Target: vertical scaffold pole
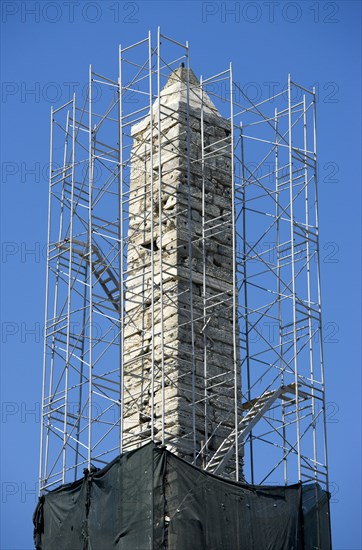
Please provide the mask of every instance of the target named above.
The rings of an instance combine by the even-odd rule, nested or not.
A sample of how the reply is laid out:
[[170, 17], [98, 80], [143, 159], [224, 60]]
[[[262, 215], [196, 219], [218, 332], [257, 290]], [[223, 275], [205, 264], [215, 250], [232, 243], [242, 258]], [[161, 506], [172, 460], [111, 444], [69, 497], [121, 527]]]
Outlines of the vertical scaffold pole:
[[[246, 189], [247, 187], [245, 173], [245, 156], [244, 145], [243, 126], [241, 121], [240, 126], [240, 144], [241, 166], [241, 191], [243, 240], [242, 244], [243, 250], [242, 260], [243, 270], [244, 310], [245, 332], [245, 354], [247, 383], [247, 398], [249, 402], [251, 399], [251, 379], [250, 360], [249, 337], [249, 315], [248, 292], [247, 263], [247, 238], [246, 234], [247, 230], [247, 200]], [[253, 444], [253, 435], [251, 431], [248, 437], [250, 457], [250, 469], [251, 483], [254, 484], [254, 467]]]
[[151, 377], [151, 402], [150, 413], [151, 435], [151, 440], [154, 440], [154, 411], [155, 375], [155, 275], [154, 244], [154, 166], [154, 156], [153, 151], [154, 137], [153, 102], [153, 91], [152, 80], [153, 76], [152, 65], [152, 40], [151, 33], [149, 30], [148, 37], [148, 68], [149, 90], [150, 127], [150, 141], [149, 145], [150, 149], [150, 197], [151, 219], [150, 251], [151, 253], [151, 285], [152, 289], [151, 302], [151, 321], [152, 325], [151, 330], [152, 334]]
[[190, 63], [189, 46], [187, 40], [186, 45], [186, 64], [187, 78], [186, 83], [187, 87], [186, 92], [186, 101], [187, 105], [186, 110], [186, 138], [187, 144], [186, 148], [187, 158], [187, 176], [188, 198], [188, 238], [189, 272], [189, 290], [190, 312], [190, 330], [191, 344], [192, 382], [192, 419], [193, 441], [193, 460], [196, 460], [197, 445], [196, 436], [196, 368], [195, 345], [194, 322], [194, 309], [193, 296], [192, 273], [192, 218], [191, 211], [192, 207], [191, 202], [191, 161], [190, 163], [191, 147], [190, 108]]
[[124, 306], [125, 308], [124, 299], [124, 206], [123, 183], [123, 100], [122, 77], [122, 48], [120, 44], [118, 53], [119, 59], [118, 98], [119, 102], [118, 106], [119, 126], [119, 165], [118, 188], [118, 223], [119, 255], [119, 306], [120, 344], [119, 356], [120, 358], [120, 441], [119, 446], [121, 455], [123, 452], [124, 414]]
[[309, 204], [309, 187], [308, 166], [307, 147], [308, 143], [307, 138], [307, 112], [306, 97], [303, 93], [303, 137], [304, 159], [304, 188], [305, 210], [306, 244], [307, 299], [308, 315], [309, 362], [310, 364], [311, 396], [312, 429], [313, 449], [313, 467], [315, 480], [317, 480], [317, 447], [315, 409], [315, 381], [314, 364], [313, 341], [312, 318], [311, 276], [311, 263], [312, 259], [310, 251], [310, 237]]
[[319, 235], [319, 216], [318, 193], [317, 153], [317, 149], [316, 104], [316, 91], [314, 86], [313, 88], [313, 161], [314, 171], [315, 193], [315, 214], [316, 218], [315, 222], [316, 230], [317, 256], [317, 279], [318, 299], [319, 321], [319, 336], [320, 358], [320, 367], [321, 381], [323, 416], [323, 426], [324, 460], [326, 475], [326, 490], [329, 491], [328, 457], [327, 446], [327, 431], [326, 426], [327, 422], [326, 411], [325, 383], [324, 368], [323, 334], [322, 333], [323, 327], [321, 301], [321, 281], [320, 258]]
[[93, 390], [92, 386], [93, 382], [93, 300], [93, 272], [92, 219], [92, 205], [94, 167], [93, 146], [92, 110], [92, 67], [90, 64], [89, 71], [88, 102], [89, 120], [88, 130], [89, 134], [88, 144], [89, 148], [88, 154], [89, 170], [89, 182], [88, 225], [88, 259], [89, 267], [88, 280], [89, 302], [89, 353], [88, 358], [89, 362], [88, 369], [89, 367], [88, 412], [88, 469], [91, 470], [92, 448], [92, 433], [93, 423], [92, 410]]
[[63, 431], [63, 460], [62, 475], [63, 483], [65, 483], [66, 472], [67, 468], [66, 464], [67, 446], [68, 416], [68, 401], [69, 379], [69, 363], [71, 355], [70, 351], [71, 325], [71, 305], [73, 282], [73, 226], [74, 204], [74, 187], [75, 165], [76, 122], [76, 113], [75, 94], [73, 95], [72, 110], [72, 142], [71, 165], [71, 185], [70, 208], [69, 237], [69, 251], [67, 303], [67, 313], [66, 317], [67, 321], [66, 330], [66, 346], [65, 369], [65, 383]]
[[161, 127], [161, 38], [160, 27], [158, 27], [157, 36], [157, 91], [158, 113], [157, 135], [158, 141], [158, 200], [159, 222], [158, 226], [159, 230], [159, 261], [160, 283], [159, 287], [160, 297], [160, 329], [161, 351], [161, 405], [162, 409], [161, 414], [161, 433], [162, 445], [165, 441], [165, 362], [164, 339], [164, 312], [163, 289], [163, 221], [162, 180]]
[[238, 379], [239, 375], [238, 362], [238, 348], [239, 342], [238, 331], [237, 308], [237, 294], [236, 249], [236, 220], [235, 189], [234, 142], [234, 99], [232, 63], [230, 63], [229, 70], [230, 104], [230, 117], [231, 129], [230, 142], [231, 164], [231, 186], [232, 210], [231, 214], [232, 232], [232, 321], [233, 343], [233, 364], [234, 386], [234, 418], [235, 440], [235, 473], [236, 481], [239, 481], [239, 436], [238, 421], [239, 399], [239, 394], [238, 390], [240, 383]]
[[301, 456], [300, 433], [299, 398], [298, 356], [297, 339], [296, 295], [295, 262], [294, 224], [294, 204], [293, 181], [293, 157], [292, 134], [292, 109], [291, 86], [291, 77], [289, 73], [288, 78], [288, 139], [289, 161], [289, 193], [290, 233], [291, 256], [292, 298], [293, 320], [293, 355], [294, 375], [295, 387], [296, 409], [297, 448], [298, 480], [301, 481]]
[[[209, 441], [208, 416], [208, 386], [207, 347], [207, 333], [206, 284], [206, 248], [205, 225], [206, 221], [205, 200], [205, 146], [204, 123], [204, 102], [203, 79], [201, 75], [200, 80], [200, 87], [201, 107], [200, 120], [201, 142], [201, 161], [202, 183], [202, 211], [201, 215], [202, 219], [202, 258], [203, 262], [202, 285], [203, 309], [203, 327], [202, 331], [203, 339], [203, 363], [204, 391], [204, 445], [203, 456], [207, 458], [208, 454]], [[205, 464], [205, 459], [203, 461]]]
[[[279, 340], [280, 374], [280, 382], [282, 386], [284, 385], [285, 371], [285, 367], [283, 357], [283, 345], [282, 322], [282, 311], [281, 288], [281, 254], [280, 249], [281, 245], [280, 232], [280, 218], [281, 214], [280, 209], [279, 172], [279, 128], [278, 111], [275, 107], [274, 117], [275, 135], [275, 178], [276, 226], [276, 254], [277, 266], [276, 264], [277, 278], [278, 326]], [[281, 405], [282, 427], [283, 449], [283, 461], [284, 483], [287, 484], [287, 478], [288, 474], [287, 469], [287, 452], [285, 416], [285, 405], [283, 400]]]

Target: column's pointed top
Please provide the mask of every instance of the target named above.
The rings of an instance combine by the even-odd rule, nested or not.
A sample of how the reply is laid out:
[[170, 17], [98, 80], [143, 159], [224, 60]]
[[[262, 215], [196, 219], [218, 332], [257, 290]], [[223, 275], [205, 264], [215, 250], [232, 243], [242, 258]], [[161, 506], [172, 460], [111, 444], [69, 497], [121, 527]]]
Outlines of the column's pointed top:
[[[204, 89], [201, 92], [200, 83], [192, 69], [187, 69], [182, 62], [180, 66], [171, 73], [164, 87], [161, 92], [161, 105], [170, 106], [173, 104], [182, 102], [187, 103], [187, 99], [189, 99], [189, 104], [191, 108], [203, 108], [206, 113], [212, 114], [220, 116], [219, 112]], [[187, 94], [187, 85], [189, 82], [189, 94]], [[158, 104], [155, 101], [155, 106]]]
[[[182, 64], [171, 73], [164, 87], [160, 93], [160, 98], [157, 98], [153, 104], [152, 109], [153, 117], [155, 117], [161, 103], [161, 116], [169, 116], [173, 111], [176, 112], [179, 108], [181, 104], [189, 105], [190, 109], [203, 109], [204, 114], [222, 117], [208, 95], [205, 89], [201, 90], [200, 83], [192, 69], [188, 69]], [[149, 125], [149, 112], [147, 117], [133, 126], [131, 132], [133, 136], [142, 131]]]
[[[164, 88], [165, 90], [169, 86], [176, 82], [181, 82], [187, 85], [188, 75], [188, 70], [182, 62], [180, 66], [171, 73]], [[200, 82], [190, 67], [189, 72], [189, 80], [190, 86], [200, 86]]]

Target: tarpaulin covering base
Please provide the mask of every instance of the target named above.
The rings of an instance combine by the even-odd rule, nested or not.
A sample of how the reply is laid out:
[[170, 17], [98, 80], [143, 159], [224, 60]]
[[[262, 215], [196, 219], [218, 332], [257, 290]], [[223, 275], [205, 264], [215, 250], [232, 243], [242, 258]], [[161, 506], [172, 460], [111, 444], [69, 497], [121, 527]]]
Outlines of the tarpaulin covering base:
[[330, 549], [329, 495], [316, 484], [281, 486], [256, 486], [231, 482], [205, 472], [189, 464], [160, 446], [149, 443], [143, 447], [117, 458], [106, 467], [74, 483], [63, 486], [47, 494], [40, 499], [34, 514], [34, 534], [36, 549], [41, 550], [153, 550], [157, 549], [180, 550], [291, 550]]

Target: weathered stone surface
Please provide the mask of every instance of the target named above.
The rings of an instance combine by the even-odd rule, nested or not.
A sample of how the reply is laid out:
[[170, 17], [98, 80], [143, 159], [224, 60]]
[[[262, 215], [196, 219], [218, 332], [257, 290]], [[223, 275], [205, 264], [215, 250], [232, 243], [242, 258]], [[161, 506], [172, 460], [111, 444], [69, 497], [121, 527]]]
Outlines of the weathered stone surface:
[[[190, 73], [191, 94], [189, 107], [186, 103], [185, 69], [179, 69], [171, 77], [161, 95], [161, 106], [156, 102], [152, 109], [152, 129], [150, 114], [132, 129], [133, 142], [129, 202], [129, 221], [126, 293], [127, 300], [124, 335], [124, 428], [127, 435], [125, 447], [130, 449], [153, 435], [157, 440], [164, 431], [165, 442], [182, 456], [192, 460], [195, 440], [197, 453], [206, 440], [210, 440], [204, 455], [216, 449], [234, 426], [235, 420], [233, 414], [235, 391], [233, 338], [232, 294], [233, 290], [230, 124], [220, 116], [209, 98], [204, 93], [204, 155], [201, 140], [201, 98], [198, 80]], [[158, 133], [158, 109], [161, 109], [161, 127]], [[151, 167], [151, 146], [153, 150], [153, 163]], [[161, 167], [158, 159], [161, 146]], [[240, 379], [236, 389], [240, 394]]]

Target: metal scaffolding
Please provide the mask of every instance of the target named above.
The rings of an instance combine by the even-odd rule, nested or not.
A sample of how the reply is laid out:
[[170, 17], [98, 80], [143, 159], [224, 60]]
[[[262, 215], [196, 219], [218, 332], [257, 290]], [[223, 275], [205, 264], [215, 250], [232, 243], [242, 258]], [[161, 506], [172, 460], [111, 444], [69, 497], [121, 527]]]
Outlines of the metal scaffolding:
[[[319, 250], [316, 143], [316, 94], [289, 80], [285, 89], [255, 104], [233, 78], [232, 66], [212, 77], [195, 80], [191, 74], [188, 47], [158, 32], [155, 41], [150, 33], [144, 40], [119, 50], [119, 79], [107, 78], [90, 68], [88, 92], [82, 106], [76, 97], [51, 113], [50, 166], [45, 332], [40, 473], [40, 492], [81, 477], [83, 469], [101, 468], [115, 457], [150, 440], [160, 442], [203, 469], [229, 478], [262, 484], [316, 481], [328, 489]], [[170, 101], [175, 88], [182, 98], [182, 109]], [[219, 207], [211, 206], [212, 193], [218, 193]], [[176, 429], [180, 421], [185, 430]]]

